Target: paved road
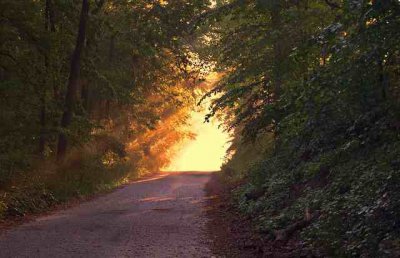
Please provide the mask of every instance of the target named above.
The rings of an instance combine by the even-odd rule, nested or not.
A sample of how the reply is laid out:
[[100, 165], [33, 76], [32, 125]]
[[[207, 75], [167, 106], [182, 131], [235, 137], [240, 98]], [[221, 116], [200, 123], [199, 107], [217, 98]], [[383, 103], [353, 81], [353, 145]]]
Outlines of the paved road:
[[170, 173], [146, 180], [137, 182], [109, 194], [67, 210], [57, 212], [52, 215], [43, 217], [8, 231], [0, 235], [0, 257], [165, 257], [212, 257], [208, 242], [204, 231], [206, 220], [203, 209], [205, 204], [204, 187], [210, 177], [209, 173], [192, 173]]

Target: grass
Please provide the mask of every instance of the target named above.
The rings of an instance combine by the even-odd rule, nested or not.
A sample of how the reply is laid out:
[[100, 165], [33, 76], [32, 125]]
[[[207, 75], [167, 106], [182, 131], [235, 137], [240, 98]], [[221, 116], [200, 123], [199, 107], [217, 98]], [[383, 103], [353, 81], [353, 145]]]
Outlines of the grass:
[[8, 183], [0, 193], [0, 221], [5, 221], [28, 215], [41, 213], [49, 210], [57, 205], [62, 204], [74, 199], [79, 199], [99, 193], [106, 192], [132, 180], [140, 177], [149, 171], [135, 166], [133, 161], [127, 157], [121, 158], [111, 154], [100, 155], [87, 152], [69, 156], [61, 165], [57, 165], [53, 162], [45, 162], [37, 166], [28, 173], [25, 171]]

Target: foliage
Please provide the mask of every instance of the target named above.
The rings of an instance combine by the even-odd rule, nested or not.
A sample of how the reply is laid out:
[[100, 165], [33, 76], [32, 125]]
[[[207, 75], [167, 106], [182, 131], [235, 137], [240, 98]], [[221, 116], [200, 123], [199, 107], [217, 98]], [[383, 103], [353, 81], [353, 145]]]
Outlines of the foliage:
[[[0, 2], [1, 36], [0, 53], [0, 166], [0, 193], [9, 196], [0, 198], [8, 210], [20, 206], [21, 213], [33, 212], [51, 204], [75, 195], [85, 195], [118, 183], [130, 173], [134, 177], [147, 173], [157, 172], [170, 161], [170, 150], [174, 145], [190, 135], [186, 127], [188, 110], [193, 107], [198, 93], [195, 89], [200, 75], [199, 69], [190, 56], [190, 24], [194, 17], [208, 8], [209, 2], [205, 0], [150, 1], [134, 0], [86, 0], [78, 1], [42, 0], [17, 1], [8, 0]], [[68, 147], [66, 154], [60, 151], [60, 142], [65, 139]], [[82, 22], [85, 3], [89, 5], [86, 24]], [[79, 39], [83, 38], [82, 51], [78, 53]], [[38, 176], [32, 183], [22, 179]], [[42, 196], [51, 195], [49, 203]], [[67, 111], [72, 120], [65, 119]], [[79, 151], [85, 156], [77, 159]], [[39, 169], [47, 171], [44, 175]]]
[[[1, 196], [0, 200], [3, 206], [0, 212], [0, 218], [5, 219], [28, 214], [43, 212], [47, 210], [55, 205], [64, 203], [75, 198], [80, 198], [100, 192], [110, 190], [121, 184], [126, 183], [128, 179], [138, 175], [137, 169], [125, 158], [115, 159], [111, 165], [109, 161], [97, 157], [95, 149], [87, 149], [69, 157], [68, 162], [61, 166], [50, 162], [40, 165], [28, 175], [21, 174], [18, 178], [14, 178], [12, 183]], [[83, 152], [86, 155], [80, 156]], [[104, 154], [104, 159], [108, 156]]]
[[[316, 217], [308, 226], [298, 229], [300, 237], [317, 255], [318, 250], [327, 256], [342, 257], [385, 257], [396, 256], [399, 252], [399, 198], [400, 168], [398, 164], [400, 135], [399, 130], [400, 111], [399, 107], [400, 7], [398, 1], [230, 1], [213, 11], [203, 23], [212, 29], [205, 30], [199, 40], [205, 45], [198, 50], [199, 54], [215, 63], [216, 69], [225, 75], [209, 96], [218, 93], [220, 97], [215, 100], [210, 115], [225, 113], [227, 129], [232, 129], [237, 143], [232, 148], [234, 153], [223, 167], [226, 176], [232, 179], [245, 178], [245, 183], [233, 193], [239, 208], [253, 219], [259, 230], [277, 238], [276, 232], [284, 230], [297, 222]], [[263, 150], [249, 156], [249, 149], [254, 150], [254, 145], [263, 146]], [[271, 136], [274, 143], [267, 143]]]

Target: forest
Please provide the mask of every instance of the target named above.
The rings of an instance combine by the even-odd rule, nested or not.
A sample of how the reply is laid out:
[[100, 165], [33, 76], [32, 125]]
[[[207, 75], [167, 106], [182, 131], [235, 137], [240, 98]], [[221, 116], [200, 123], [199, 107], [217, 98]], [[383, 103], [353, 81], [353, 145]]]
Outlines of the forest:
[[[190, 112], [203, 102], [212, 101], [205, 123], [216, 118], [233, 137], [219, 177], [229, 186], [231, 198], [239, 214], [252, 222], [255, 231], [271, 242], [280, 241], [293, 249], [310, 250], [312, 257], [397, 257], [400, 252], [400, 2], [395, 0], [71, 0], [1, 0], [0, 5], [1, 15], [0, 46], [0, 220], [44, 211], [69, 199], [106, 191], [132, 179], [156, 172], [168, 165], [181, 141], [193, 137], [188, 122]], [[211, 87], [204, 82], [210, 73], [218, 74], [218, 81]]]
[[168, 162], [172, 146], [192, 134], [185, 127], [188, 110], [195, 105], [196, 96], [202, 92], [200, 87], [194, 87], [200, 74], [190, 57], [189, 23], [194, 15], [204, 11], [208, 4], [203, 1], [175, 1], [168, 4], [155, 1], [69, 1], [57, 0], [35, 1], [13, 1], [1, 1], [1, 79], [0, 94], [1, 98], [0, 181], [1, 190], [0, 212], [4, 217], [19, 215], [42, 210], [54, 204], [70, 198], [112, 188], [126, 180], [157, 171]]

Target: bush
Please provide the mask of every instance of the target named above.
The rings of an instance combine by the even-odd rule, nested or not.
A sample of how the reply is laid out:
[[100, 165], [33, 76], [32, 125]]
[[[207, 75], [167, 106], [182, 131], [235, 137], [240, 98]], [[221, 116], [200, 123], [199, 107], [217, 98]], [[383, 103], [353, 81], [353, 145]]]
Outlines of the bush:
[[79, 198], [100, 192], [110, 190], [125, 182], [131, 177], [136, 177], [137, 172], [128, 157], [121, 157], [117, 154], [108, 151], [99, 155], [95, 149], [87, 147], [79, 150], [79, 153], [71, 154], [61, 165], [57, 165], [47, 162], [30, 171], [29, 175], [23, 173], [13, 180], [0, 197], [0, 218], [9, 218], [17, 216], [23, 216], [27, 214], [38, 213], [47, 210], [57, 204], [63, 203], [74, 198]]
[[[253, 219], [256, 229], [262, 232], [272, 232], [283, 229], [304, 218], [307, 211], [320, 215], [315, 221], [298, 232], [303, 242], [312, 250], [321, 250], [327, 255], [337, 257], [392, 257], [399, 253], [400, 229], [400, 161], [400, 141], [396, 130], [389, 126], [393, 118], [391, 112], [387, 112], [384, 116], [380, 116], [362, 127], [367, 128], [356, 132], [353, 126], [345, 130], [352, 133], [338, 135], [331, 140], [327, 149], [327, 142], [322, 140], [315, 146], [298, 148], [296, 136], [284, 143], [278, 141], [278, 147], [248, 168], [245, 184], [235, 190], [234, 196], [239, 210]], [[314, 132], [312, 144], [318, 143], [318, 138], [326, 135]], [[305, 150], [312, 149], [311, 153], [305, 158]], [[224, 166], [232, 169], [231, 160]], [[226, 176], [232, 177], [234, 172], [230, 171]], [[354, 124], [360, 123], [361, 120], [355, 120]]]

